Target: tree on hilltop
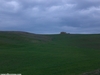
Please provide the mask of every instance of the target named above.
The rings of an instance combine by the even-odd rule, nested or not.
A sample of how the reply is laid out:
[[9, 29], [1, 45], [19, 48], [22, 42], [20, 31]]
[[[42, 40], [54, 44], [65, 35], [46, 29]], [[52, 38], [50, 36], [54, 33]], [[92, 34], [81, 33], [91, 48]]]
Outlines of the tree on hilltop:
[[71, 33], [61, 32], [59, 33], [62, 34], [69, 34]]

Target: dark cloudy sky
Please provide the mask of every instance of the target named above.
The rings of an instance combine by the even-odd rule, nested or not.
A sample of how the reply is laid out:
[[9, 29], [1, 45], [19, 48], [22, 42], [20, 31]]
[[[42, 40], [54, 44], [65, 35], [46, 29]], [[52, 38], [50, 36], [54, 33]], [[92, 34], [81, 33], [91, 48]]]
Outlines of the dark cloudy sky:
[[25, 31], [42, 34], [49, 34], [47, 33], [53, 34], [58, 33], [62, 31], [68, 32], [71, 33], [100, 33], [100, 0], [0, 0], [0, 30], [4, 30], [17, 31]]

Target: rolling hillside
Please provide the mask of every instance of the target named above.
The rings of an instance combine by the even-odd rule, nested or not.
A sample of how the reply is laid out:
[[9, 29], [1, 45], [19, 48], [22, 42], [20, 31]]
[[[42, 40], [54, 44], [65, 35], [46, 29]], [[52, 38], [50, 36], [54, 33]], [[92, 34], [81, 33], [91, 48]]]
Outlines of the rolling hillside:
[[23, 75], [79, 75], [83, 73], [93, 71], [99, 69], [100, 69], [100, 34], [66, 34], [44, 35], [30, 33], [26, 32], [14, 31], [0, 31], [0, 69], [0, 73], [20, 73]]
[[0, 31], [0, 46], [8, 47], [6, 46], [10, 47], [11, 45], [12, 47], [16, 46], [20, 46], [23, 45], [24, 47], [25, 44], [32, 43], [39, 43], [37, 42], [42, 43], [48, 41], [52, 40], [51, 39], [51, 38], [46, 36], [40, 35], [35, 34], [26, 32], [18, 31]]

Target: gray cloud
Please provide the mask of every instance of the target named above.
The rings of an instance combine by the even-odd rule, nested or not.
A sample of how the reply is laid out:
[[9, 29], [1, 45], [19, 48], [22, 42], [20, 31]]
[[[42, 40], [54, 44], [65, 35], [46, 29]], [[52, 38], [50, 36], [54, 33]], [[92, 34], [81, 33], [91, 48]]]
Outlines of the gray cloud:
[[100, 21], [99, 23], [100, 15], [100, 1], [98, 0], [79, 0], [48, 0], [50, 1], [44, 0], [0, 0], [0, 30], [20, 30], [32, 32], [37, 33], [58, 33], [62, 31], [64, 31], [72, 33], [100, 33]]

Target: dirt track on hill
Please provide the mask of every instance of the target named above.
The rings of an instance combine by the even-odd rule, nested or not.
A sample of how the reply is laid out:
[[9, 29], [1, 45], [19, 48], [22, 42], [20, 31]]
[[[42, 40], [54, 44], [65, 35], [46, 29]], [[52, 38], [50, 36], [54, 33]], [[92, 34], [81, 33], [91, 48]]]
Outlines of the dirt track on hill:
[[100, 69], [93, 71], [84, 73], [80, 75], [100, 75]]

